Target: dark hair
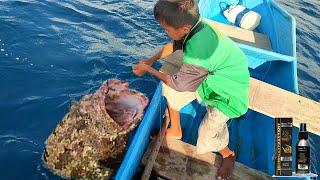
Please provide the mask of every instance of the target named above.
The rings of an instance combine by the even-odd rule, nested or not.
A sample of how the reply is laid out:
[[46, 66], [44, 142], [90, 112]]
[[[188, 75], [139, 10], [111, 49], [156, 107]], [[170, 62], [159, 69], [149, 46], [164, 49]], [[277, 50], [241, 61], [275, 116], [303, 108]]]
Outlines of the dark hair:
[[200, 16], [197, 3], [193, 0], [158, 0], [154, 7], [154, 14], [155, 18], [158, 22], [163, 21], [169, 25], [175, 28], [179, 28], [186, 24], [188, 24], [192, 26], [196, 24]]

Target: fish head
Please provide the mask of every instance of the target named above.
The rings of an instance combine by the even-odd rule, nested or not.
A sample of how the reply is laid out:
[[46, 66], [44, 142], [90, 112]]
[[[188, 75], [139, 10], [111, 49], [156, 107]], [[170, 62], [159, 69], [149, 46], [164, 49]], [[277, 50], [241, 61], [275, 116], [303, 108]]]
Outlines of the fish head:
[[143, 94], [132, 89], [130, 89], [128, 83], [117, 79], [109, 79], [104, 83], [97, 92], [101, 100], [101, 106], [105, 109], [107, 113], [117, 124], [121, 130], [128, 132], [132, 130], [136, 126], [143, 116], [145, 109], [149, 101], [147, 97]]

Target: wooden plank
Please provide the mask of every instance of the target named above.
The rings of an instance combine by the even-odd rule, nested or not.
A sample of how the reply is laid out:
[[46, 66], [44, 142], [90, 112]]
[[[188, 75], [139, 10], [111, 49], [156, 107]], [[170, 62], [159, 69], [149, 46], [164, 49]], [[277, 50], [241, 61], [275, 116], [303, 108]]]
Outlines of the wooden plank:
[[307, 130], [319, 136], [320, 136], [320, 103], [314, 101], [291, 92], [282, 89], [264, 82], [252, 78], [250, 79], [249, 104], [249, 108], [253, 110], [272, 117], [293, 117], [293, 122], [294, 126], [299, 127], [299, 123], [307, 123]]
[[218, 22], [206, 19], [204, 20], [213, 26], [213, 27], [227, 35], [229, 37], [236, 42], [237, 42], [249, 45], [255, 47], [267, 50], [272, 51], [272, 47], [269, 39], [266, 35], [259, 33], [247, 30], [237, 27]]
[[[160, 175], [166, 178], [171, 179], [177, 180], [184, 179], [188, 180], [189, 179], [215, 179], [216, 173], [221, 161], [221, 157], [216, 155], [213, 153], [209, 153], [198, 155], [196, 152], [195, 146], [182, 142], [183, 141], [166, 138], [159, 152], [158, 156], [154, 165], [154, 170]], [[231, 175], [231, 179], [241, 180], [270, 179], [272, 178], [269, 175], [250, 168], [236, 162], [235, 167]], [[146, 159], [143, 157], [142, 164], [146, 164]], [[148, 156], [149, 151], [148, 150], [144, 156]]]
[[166, 113], [165, 120], [161, 129], [161, 130], [158, 135], [156, 139], [154, 144], [150, 147], [151, 151], [148, 157], [147, 161], [146, 166], [142, 175], [142, 180], [149, 180], [150, 175], [159, 150], [165, 135], [165, 133], [169, 123], [169, 118], [168, 109], [166, 109], [165, 115]]

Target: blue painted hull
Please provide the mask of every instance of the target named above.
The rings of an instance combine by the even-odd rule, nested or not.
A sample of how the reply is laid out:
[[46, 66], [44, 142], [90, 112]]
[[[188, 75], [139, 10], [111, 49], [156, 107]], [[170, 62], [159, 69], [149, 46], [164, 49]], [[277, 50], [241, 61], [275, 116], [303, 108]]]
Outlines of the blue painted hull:
[[[297, 76], [295, 22], [294, 18], [281, 8], [273, 1], [262, 0], [243, 0], [241, 4], [260, 13], [262, 17], [260, 25], [255, 31], [267, 35], [271, 41], [273, 52], [253, 47], [243, 44], [238, 44], [248, 57], [251, 77], [258, 79], [274, 85], [292, 92], [298, 93]], [[271, 175], [274, 175], [274, 164], [273, 160], [274, 148], [274, 120], [271, 118], [250, 110], [241, 118], [229, 120], [230, 146], [237, 153], [237, 161], [255, 169], [265, 172]], [[161, 95], [161, 86], [159, 85], [147, 110], [144, 118], [136, 132], [120, 168], [117, 173], [116, 179], [131, 179], [138, 169], [140, 161], [149, 142], [149, 136], [152, 130], [160, 127], [160, 120], [164, 112], [166, 104], [164, 99]], [[181, 119], [183, 130], [183, 141], [195, 145], [197, 137], [197, 130], [205, 112], [204, 106], [198, 104], [194, 102], [181, 109]], [[221, 14], [218, 0], [200, 0], [199, 6], [202, 17], [229, 24]], [[297, 129], [294, 129], [293, 142], [296, 142], [296, 137]], [[238, 1], [222, 1], [232, 4]]]

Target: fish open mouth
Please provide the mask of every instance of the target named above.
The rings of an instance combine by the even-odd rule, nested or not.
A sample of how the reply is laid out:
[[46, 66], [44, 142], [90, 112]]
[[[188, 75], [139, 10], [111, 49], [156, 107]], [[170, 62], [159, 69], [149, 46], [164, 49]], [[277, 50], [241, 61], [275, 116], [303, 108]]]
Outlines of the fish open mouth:
[[101, 87], [98, 92], [102, 97], [100, 98], [104, 100], [101, 105], [103, 105], [106, 111], [113, 120], [122, 128], [128, 127], [136, 123], [140, 120], [143, 115], [144, 108], [148, 105], [148, 98], [143, 94], [133, 90], [129, 88], [128, 83], [115, 79], [110, 79], [104, 83]]
[[74, 179], [106, 179], [112, 176], [116, 167], [120, 164], [119, 160], [124, 154], [129, 133], [137, 126], [144, 113], [144, 109], [148, 103], [148, 98], [143, 94], [129, 88], [128, 83], [115, 79], [109, 79], [103, 83], [101, 87], [94, 93], [83, 96], [80, 101], [73, 104], [68, 113], [58, 125], [45, 142], [46, 146], [43, 157], [46, 166], [62, 177]]

